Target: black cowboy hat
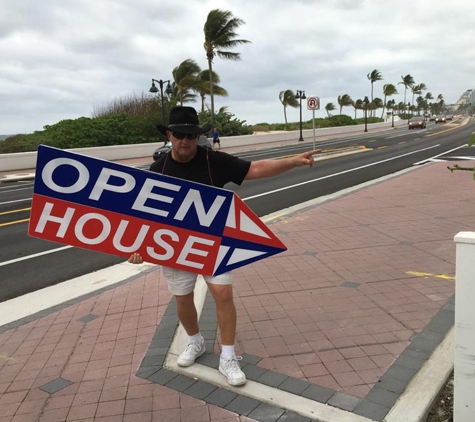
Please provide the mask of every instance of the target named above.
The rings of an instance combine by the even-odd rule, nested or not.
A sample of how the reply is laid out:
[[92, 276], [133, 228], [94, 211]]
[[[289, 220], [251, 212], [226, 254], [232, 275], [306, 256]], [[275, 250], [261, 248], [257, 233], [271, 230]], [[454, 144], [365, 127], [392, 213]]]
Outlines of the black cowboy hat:
[[162, 134], [166, 136], [166, 130], [180, 132], [188, 134], [201, 134], [207, 132], [212, 128], [210, 124], [203, 127], [199, 127], [199, 121], [197, 113], [195, 109], [191, 107], [183, 107], [179, 106], [174, 108], [170, 111], [169, 119], [169, 123], [168, 127], [157, 123], [157, 128]]

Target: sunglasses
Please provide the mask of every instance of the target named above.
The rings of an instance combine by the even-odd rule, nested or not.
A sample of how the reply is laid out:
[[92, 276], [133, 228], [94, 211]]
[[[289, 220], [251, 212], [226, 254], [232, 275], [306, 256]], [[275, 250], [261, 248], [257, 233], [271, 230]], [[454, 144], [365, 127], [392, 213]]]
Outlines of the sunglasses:
[[181, 132], [177, 132], [173, 131], [172, 134], [175, 138], [182, 140], [186, 137], [187, 139], [192, 140], [193, 140], [199, 137], [199, 134], [186, 134]]

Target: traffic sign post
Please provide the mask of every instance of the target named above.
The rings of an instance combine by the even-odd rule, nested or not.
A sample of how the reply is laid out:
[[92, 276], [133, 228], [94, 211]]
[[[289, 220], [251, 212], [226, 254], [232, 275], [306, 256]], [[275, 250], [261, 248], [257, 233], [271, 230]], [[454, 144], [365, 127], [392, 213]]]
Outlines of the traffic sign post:
[[308, 97], [307, 100], [307, 106], [308, 110], [312, 110], [312, 114], [313, 132], [313, 149], [315, 149], [315, 110], [319, 110], [320, 108], [320, 102], [319, 97]]

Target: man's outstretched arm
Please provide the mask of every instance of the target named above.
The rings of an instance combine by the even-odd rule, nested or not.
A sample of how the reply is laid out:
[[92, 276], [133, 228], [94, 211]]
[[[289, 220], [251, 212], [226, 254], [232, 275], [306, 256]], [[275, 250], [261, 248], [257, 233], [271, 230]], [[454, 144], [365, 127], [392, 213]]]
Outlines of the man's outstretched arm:
[[322, 152], [321, 148], [316, 150], [309, 151], [299, 155], [282, 159], [272, 160], [263, 160], [251, 162], [251, 165], [247, 174], [244, 180], [251, 180], [275, 176], [297, 167], [308, 166], [312, 166], [314, 162], [313, 155]]

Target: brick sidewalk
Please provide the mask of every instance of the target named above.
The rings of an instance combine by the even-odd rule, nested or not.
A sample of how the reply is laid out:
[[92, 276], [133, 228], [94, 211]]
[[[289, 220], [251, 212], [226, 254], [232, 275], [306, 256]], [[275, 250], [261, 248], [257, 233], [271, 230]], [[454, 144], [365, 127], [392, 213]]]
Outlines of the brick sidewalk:
[[[470, 231], [475, 225], [475, 185], [471, 177], [463, 172], [450, 173], [443, 162], [429, 165], [319, 204], [312, 204], [271, 224], [271, 228], [288, 247], [287, 252], [234, 271], [235, 294], [238, 311], [237, 349], [244, 354], [244, 370], [250, 380], [328, 405], [373, 420], [382, 420], [412, 378], [453, 323], [453, 303], [455, 263], [454, 235], [461, 231]], [[174, 304], [158, 269], [61, 308], [40, 314], [32, 321], [0, 327], [0, 422], [59, 421], [137, 422], [146, 421], [310, 421], [278, 403], [272, 406], [250, 396], [250, 385], [239, 389], [229, 389], [177, 374], [162, 367], [177, 324]], [[202, 318], [206, 326], [206, 340], [214, 344], [214, 353], [206, 353], [199, 362], [214, 371], [219, 342], [212, 301], [207, 300]]]

